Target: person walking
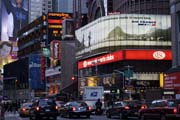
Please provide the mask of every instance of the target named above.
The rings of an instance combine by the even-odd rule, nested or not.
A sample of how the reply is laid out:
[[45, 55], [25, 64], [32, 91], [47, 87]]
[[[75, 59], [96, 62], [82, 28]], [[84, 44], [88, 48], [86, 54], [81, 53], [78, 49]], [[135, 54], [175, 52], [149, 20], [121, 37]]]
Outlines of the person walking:
[[0, 107], [0, 120], [5, 120], [5, 109], [3, 104], [1, 104]]

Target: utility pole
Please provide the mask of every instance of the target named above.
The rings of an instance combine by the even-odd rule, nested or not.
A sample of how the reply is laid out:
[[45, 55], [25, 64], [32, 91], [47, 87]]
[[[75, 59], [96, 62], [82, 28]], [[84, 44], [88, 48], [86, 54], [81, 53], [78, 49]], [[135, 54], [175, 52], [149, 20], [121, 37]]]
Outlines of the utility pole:
[[[130, 65], [124, 67], [128, 69], [125, 71], [125, 74], [128, 79], [128, 87], [130, 87], [131, 83], [131, 81], [130, 76], [131, 78], [133, 76], [133, 72], [130, 68], [134, 67], [132, 66], [128, 66]], [[131, 101], [132, 99], [132, 91], [130, 89], [128, 90], [129, 98]]]
[[97, 82], [98, 81], [97, 83], [97, 86], [101, 85], [100, 84], [98, 80], [98, 64], [100, 63], [100, 60], [95, 60], [91, 63], [94, 65], [95, 65], [95, 74], [97, 78]]

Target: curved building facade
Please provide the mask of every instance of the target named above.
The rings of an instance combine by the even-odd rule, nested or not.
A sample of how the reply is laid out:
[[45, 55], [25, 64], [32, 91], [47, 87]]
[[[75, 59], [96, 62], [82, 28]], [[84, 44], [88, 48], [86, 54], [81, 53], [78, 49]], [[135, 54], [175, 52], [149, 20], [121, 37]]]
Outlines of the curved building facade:
[[[163, 73], [169, 69], [172, 65], [171, 40], [171, 21], [169, 5], [169, 0], [165, 0], [161, 1], [157, 0], [123, 0], [119, 1], [115, 0], [88, 0], [88, 14], [89, 24], [80, 28], [75, 32], [78, 45], [76, 56], [78, 62], [79, 92], [82, 94], [84, 86], [104, 86], [105, 93], [109, 93], [115, 95], [119, 98], [128, 99], [150, 99], [148, 100], [159, 99], [162, 97], [161, 91], [164, 84], [162, 83], [163, 79]], [[109, 97], [105, 96], [105, 100]]]
[[102, 17], [97, 19], [85, 26], [77, 30], [76, 31], [76, 36], [78, 43], [78, 51], [76, 54], [78, 61], [79, 89], [79, 92], [83, 91], [83, 86], [104, 86], [106, 92], [110, 93], [115, 91], [119, 96], [122, 89], [125, 90], [133, 89], [132, 94], [140, 93], [141, 89], [147, 88], [148, 89], [159, 89], [160, 85], [160, 76], [163, 72], [168, 70], [171, 66], [171, 61], [172, 57], [171, 50], [171, 35], [170, 33], [171, 25], [170, 15], [158, 15], [136, 14], [118, 14], [116, 15], [110, 15]]

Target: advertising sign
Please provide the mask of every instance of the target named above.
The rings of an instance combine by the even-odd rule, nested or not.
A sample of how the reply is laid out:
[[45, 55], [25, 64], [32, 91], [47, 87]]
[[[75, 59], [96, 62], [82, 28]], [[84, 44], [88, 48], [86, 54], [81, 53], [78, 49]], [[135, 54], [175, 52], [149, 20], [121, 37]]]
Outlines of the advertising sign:
[[32, 54], [34, 55], [30, 55], [29, 60], [29, 77], [30, 85], [32, 89], [43, 89], [45, 88], [45, 84], [44, 81], [41, 80], [41, 57], [37, 54]]
[[171, 23], [170, 16], [168, 15], [155, 15], [135, 14], [119, 14], [115, 15], [110, 15], [102, 17], [77, 30], [75, 32], [76, 37], [79, 42], [79, 54], [85, 52], [92, 50], [109, 46], [111, 47], [116, 46], [128, 46], [126, 45], [133, 46], [170, 46], [171, 44], [171, 37], [170, 33], [171, 29]]
[[51, 57], [54, 59], [60, 60], [61, 56], [61, 42], [57, 40], [53, 40], [51, 43]]
[[53, 40], [62, 40], [62, 23], [64, 19], [71, 18], [69, 14], [65, 13], [48, 13], [48, 37], [49, 43]]
[[[1, 9], [1, 29], [0, 50], [0, 52], [2, 48], [4, 50], [2, 51], [8, 51], [10, 52], [6, 52], [6, 54], [4, 57], [1, 53], [0, 56], [0, 64], [4, 64], [8, 63], [12, 61], [14, 61], [14, 59], [17, 59], [17, 53], [18, 49], [17, 44], [17, 32], [27, 24], [28, 24], [28, 0], [2, 0]], [[11, 50], [9, 51], [9, 48], [5, 47], [1, 47], [5, 45], [3, 44], [10, 44], [7, 46], [11, 47]], [[0, 67], [2, 67], [1, 65]]]
[[172, 52], [169, 50], [121, 50], [107, 54], [92, 58], [81, 61], [78, 62], [78, 69], [81, 69], [91, 67], [93, 66], [106, 64], [119, 61], [126, 60], [172, 60]]
[[17, 41], [17, 32], [27, 24], [28, 24], [28, 0], [3, 0], [2, 3], [2, 21], [1, 26], [2, 24], [1, 33], [1, 40], [4, 41]]
[[180, 81], [179, 80], [180, 76], [180, 72], [176, 72], [172, 73], [164, 74], [164, 89], [176, 89], [178, 94], [180, 94]]

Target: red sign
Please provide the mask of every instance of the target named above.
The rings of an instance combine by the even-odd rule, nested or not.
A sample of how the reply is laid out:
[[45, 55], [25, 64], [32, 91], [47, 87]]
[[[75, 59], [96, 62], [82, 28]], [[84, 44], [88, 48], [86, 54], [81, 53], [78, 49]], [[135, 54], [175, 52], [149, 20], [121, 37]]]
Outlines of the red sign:
[[176, 73], [165, 74], [164, 77], [164, 88], [167, 89], [177, 89], [178, 90], [177, 94], [178, 92], [180, 95], [180, 72], [174, 72]]
[[53, 40], [51, 43], [51, 56], [53, 59], [57, 59], [60, 60], [61, 56], [61, 42], [57, 40]]
[[169, 50], [125, 50], [124, 52], [125, 60], [172, 60], [172, 52]]
[[41, 57], [41, 79], [44, 80], [45, 80], [45, 59], [42, 55]]
[[88, 59], [81, 61], [78, 62], [78, 69], [81, 69], [94, 66], [99, 65], [110, 63], [118, 61], [127, 60], [172, 60], [172, 55], [171, 50], [121, 50], [119, 51], [118, 51], [111, 53], [96, 57]]
[[62, 24], [62, 21], [64, 21], [60, 19], [54, 20], [56, 19], [48, 19], [48, 24]]

